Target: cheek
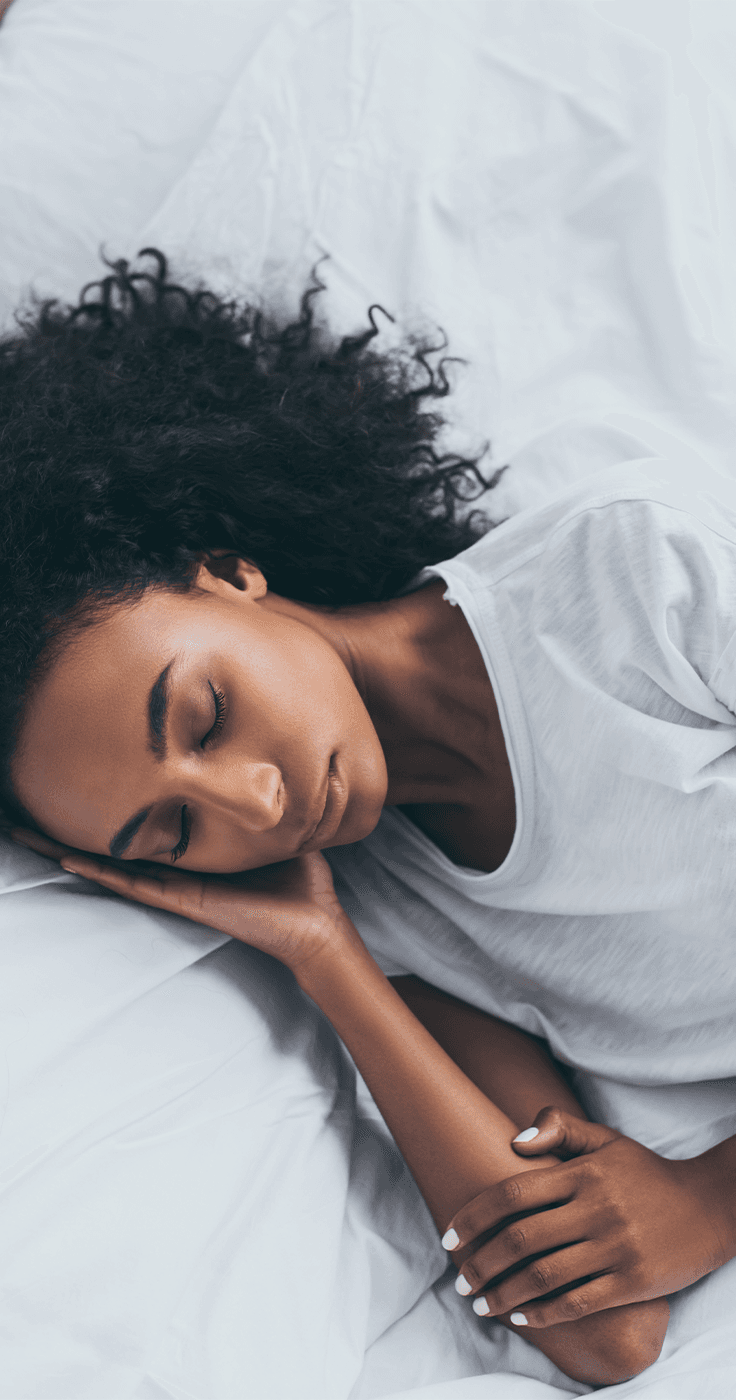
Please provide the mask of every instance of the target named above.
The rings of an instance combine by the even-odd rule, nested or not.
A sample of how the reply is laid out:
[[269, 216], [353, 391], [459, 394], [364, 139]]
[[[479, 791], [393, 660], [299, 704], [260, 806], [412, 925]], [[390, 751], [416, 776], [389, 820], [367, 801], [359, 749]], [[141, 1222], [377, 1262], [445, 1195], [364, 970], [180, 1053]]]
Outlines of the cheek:
[[291, 713], [300, 717], [304, 734], [311, 734], [321, 746], [359, 742], [373, 726], [363, 703], [351, 680], [342, 669], [329, 668], [316, 679], [309, 688], [303, 685], [296, 691]]
[[346, 667], [332, 647], [301, 626], [290, 625], [277, 637], [259, 638], [233, 677], [237, 689], [233, 696], [234, 737], [246, 756], [252, 757], [254, 745], [272, 761], [284, 767], [285, 774], [308, 774], [310, 783], [322, 771], [332, 750], [355, 755], [360, 769], [370, 770], [383, 759], [372, 722]]
[[305, 642], [299, 637], [279, 650], [262, 673], [263, 686], [261, 690], [266, 718], [270, 715], [282, 735], [300, 734], [324, 740], [325, 736], [332, 734], [336, 737], [344, 732], [346, 724], [353, 726], [358, 719], [362, 704], [349, 675], [332, 649], [311, 638]]

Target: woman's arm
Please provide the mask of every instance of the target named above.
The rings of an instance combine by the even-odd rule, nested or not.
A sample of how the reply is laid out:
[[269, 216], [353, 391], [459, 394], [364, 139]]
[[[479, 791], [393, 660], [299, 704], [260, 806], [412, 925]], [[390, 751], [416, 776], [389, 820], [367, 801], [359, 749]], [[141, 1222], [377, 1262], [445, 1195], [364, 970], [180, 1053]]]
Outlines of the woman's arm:
[[404, 1002], [451, 1058], [483, 1093], [516, 1124], [531, 1124], [543, 1108], [553, 1105], [580, 1118], [586, 1117], [583, 1109], [540, 1041], [510, 1025], [413, 976], [388, 978]]
[[[16, 830], [13, 837], [41, 853], [62, 861], [63, 868], [83, 876], [128, 899], [173, 912], [233, 936], [281, 960], [329, 1018], [358, 1065], [429, 1206], [439, 1229], [444, 1232], [457, 1210], [465, 1217], [490, 1194], [507, 1198], [489, 1249], [507, 1234], [510, 1215], [533, 1214], [533, 1220], [552, 1220], [558, 1212], [539, 1217], [539, 1201], [522, 1213], [513, 1204], [526, 1183], [557, 1178], [572, 1165], [540, 1154], [530, 1161], [516, 1156], [510, 1144], [517, 1125], [464, 1074], [415, 1016], [376, 965], [338, 901], [330, 868], [320, 851], [228, 878], [183, 871], [158, 863], [111, 861], [63, 846], [38, 833]], [[657, 1358], [669, 1313], [663, 1299], [595, 1311], [578, 1321], [535, 1326], [532, 1341], [572, 1377], [594, 1383], [611, 1383], [637, 1373]], [[467, 1247], [489, 1230], [481, 1219], [480, 1229], [462, 1228]], [[492, 1308], [504, 1321], [513, 1307]], [[491, 1268], [486, 1277], [497, 1279], [500, 1270]]]
[[[397, 1143], [441, 1233], [459, 1207], [493, 1183], [518, 1175], [529, 1167], [554, 1165], [557, 1159], [545, 1156], [529, 1161], [517, 1157], [510, 1144], [518, 1129], [517, 1121], [485, 1095], [488, 1088], [510, 1109], [517, 1103], [527, 1123], [549, 1101], [549, 1089], [562, 1106], [580, 1114], [579, 1106], [540, 1047], [517, 1032], [412, 979], [400, 979], [402, 996], [378, 968], [346, 916], [342, 938], [330, 941], [294, 971], [300, 985], [322, 1009], [351, 1053]], [[659, 1355], [670, 1313], [664, 1299], [598, 1312], [580, 1320], [525, 1335], [571, 1377], [595, 1385], [622, 1381], [648, 1367]], [[420, 1012], [482, 1083], [474, 1083], [413, 1012]], [[510, 1056], [508, 1079], [515, 1075], [518, 1084], [510, 1090], [503, 1057]], [[471, 1052], [463, 1042], [468, 1030], [475, 1048]], [[499, 1319], [515, 1331], [508, 1317]]]

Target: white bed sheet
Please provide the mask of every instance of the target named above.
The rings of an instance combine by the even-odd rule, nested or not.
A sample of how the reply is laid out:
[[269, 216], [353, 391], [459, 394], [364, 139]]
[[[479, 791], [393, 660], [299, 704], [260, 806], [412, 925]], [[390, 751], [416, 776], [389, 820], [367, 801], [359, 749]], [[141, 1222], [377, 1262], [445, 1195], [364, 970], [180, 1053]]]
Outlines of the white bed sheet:
[[[562, 483], [652, 446], [733, 473], [736, 418], [736, 202], [734, 198], [736, 15], [731, 4], [609, 0], [137, 0], [15, 0], [0, 30], [0, 315], [5, 323], [24, 288], [70, 297], [99, 273], [98, 244], [115, 257], [154, 242], [175, 256], [175, 267], [228, 290], [267, 290], [293, 307], [311, 263], [326, 250], [324, 311], [335, 328], [353, 331], [374, 299], [411, 326], [439, 320], [469, 365], [459, 378], [449, 442], [466, 449], [491, 436], [494, 462], [513, 461], [491, 503], [500, 516], [552, 493]], [[277, 965], [205, 931], [109, 900], [29, 854], [1, 846], [0, 952], [7, 1084], [0, 1147], [2, 1400], [230, 1400], [367, 1400], [386, 1395], [439, 1400], [539, 1400], [584, 1393], [519, 1338], [478, 1320], [455, 1293], [427, 1213], [365, 1094], [329, 1028]], [[667, 1400], [731, 1396], [736, 1369], [732, 1321], [733, 1265], [678, 1296], [662, 1361], [611, 1395]], [[687, 1155], [736, 1130], [736, 1091], [732, 1083], [657, 1092], [597, 1081], [582, 1086], [600, 1115], [671, 1155]]]

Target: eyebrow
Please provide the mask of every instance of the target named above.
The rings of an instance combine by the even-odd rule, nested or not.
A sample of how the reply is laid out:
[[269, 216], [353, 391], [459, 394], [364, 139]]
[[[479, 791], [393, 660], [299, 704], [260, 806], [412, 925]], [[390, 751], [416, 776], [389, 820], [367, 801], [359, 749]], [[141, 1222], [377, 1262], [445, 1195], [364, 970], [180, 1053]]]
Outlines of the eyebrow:
[[[160, 762], [166, 756], [167, 746], [167, 737], [166, 728], [170, 690], [169, 683], [169, 674], [175, 658], [172, 658], [163, 669], [152, 686], [148, 699], [147, 714], [149, 737], [149, 748]], [[111, 840], [109, 846], [110, 855], [118, 859], [128, 847], [150, 813], [151, 808], [147, 807], [139, 811], [123, 825]]]

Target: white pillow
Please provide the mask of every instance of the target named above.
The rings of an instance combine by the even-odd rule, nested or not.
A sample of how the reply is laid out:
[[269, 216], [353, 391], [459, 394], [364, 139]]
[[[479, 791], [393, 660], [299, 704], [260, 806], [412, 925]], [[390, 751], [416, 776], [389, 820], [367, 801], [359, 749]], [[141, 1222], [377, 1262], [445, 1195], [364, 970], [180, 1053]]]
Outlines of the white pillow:
[[0, 1021], [3, 1117], [0, 1138], [0, 1334], [3, 1338], [0, 1394], [7, 1400], [36, 1395], [62, 1400], [182, 1394], [222, 1400], [247, 1393], [263, 1400], [320, 1400], [346, 1396], [358, 1377], [367, 1347], [410, 1308], [447, 1266], [432, 1221], [396, 1149], [376, 1117], [355, 1104], [355, 1071], [329, 1024], [283, 966], [253, 949], [173, 916], [132, 905], [60, 870], [54, 863], [0, 838]]

